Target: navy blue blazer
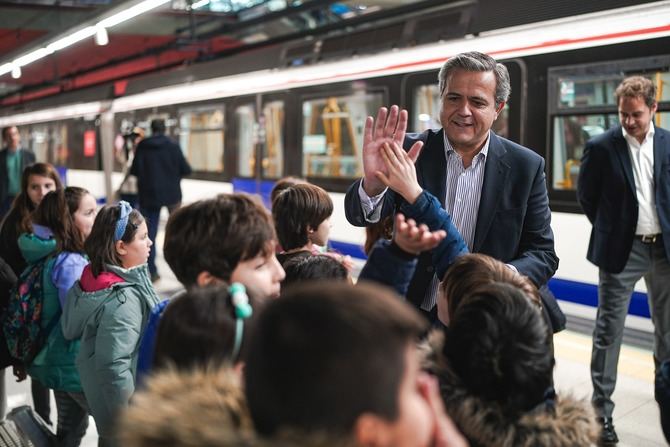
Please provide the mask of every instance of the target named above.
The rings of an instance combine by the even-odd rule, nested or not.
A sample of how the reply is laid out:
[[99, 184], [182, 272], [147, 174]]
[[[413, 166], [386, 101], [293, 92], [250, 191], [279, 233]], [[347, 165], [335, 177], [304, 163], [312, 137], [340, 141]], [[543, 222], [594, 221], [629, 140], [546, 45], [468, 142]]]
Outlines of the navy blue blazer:
[[[578, 181], [578, 200], [584, 212], [592, 224], [592, 230], [587, 255], [587, 259], [606, 272], [619, 273], [624, 269], [631, 250], [638, 220], [638, 204], [634, 176], [627, 142], [623, 136], [621, 126], [617, 126], [588, 141], [583, 154]], [[656, 127], [654, 137], [654, 176], [656, 207], [662, 232], [666, 255], [670, 260], [670, 132]]]
[[[539, 287], [546, 284], [558, 267], [558, 258], [555, 252], [553, 234], [550, 224], [551, 218], [546, 187], [543, 158], [531, 150], [491, 133], [472, 252], [487, 254], [501, 261], [515, 266], [519, 272], [527, 276]], [[421, 134], [408, 134], [403, 145], [407, 149], [418, 140], [424, 141], [424, 147], [416, 163], [418, 183], [444, 204], [446, 193], [446, 172], [447, 166], [444, 145], [443, 129], [437, 131], [429, 130]], [[416, 305], [420, 304], [435, 270], [430, 253], [425, 253], [420, 256], [416, 271], [408, 290], [407, 298]], [[345, 199], [345, 212], [349, 223], [358, 226], [367, 226], [358, 195], [359, 179], [348, 189]], [[390, 215], [401, 205], [402, 199], [389, 189], [383, 200], [382, 217]]]
[[[7, 159], [7, 148], [3, 148], [0, 152], [0, 203], [4, 202], [4, 201], [8, 195], [8, 186]], [[35, 154], [24, 149], [21, 149], [20, 153], [21, 157], [21, 172], [28, 166], [35, 163]], [[2, 219], [1, 215], [0, 219]]]

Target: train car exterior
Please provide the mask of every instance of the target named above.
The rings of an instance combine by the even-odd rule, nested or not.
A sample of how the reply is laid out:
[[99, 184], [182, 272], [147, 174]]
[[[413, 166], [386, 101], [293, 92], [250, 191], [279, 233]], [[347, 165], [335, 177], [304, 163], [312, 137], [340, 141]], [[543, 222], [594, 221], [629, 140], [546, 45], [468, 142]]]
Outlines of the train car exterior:
[[[410, 130], [417, 131], [439, 126], [440, 99], [437, 89], [437, 71], [446, 58], [461, 51], [478, 50], [491, 54], [509, 67], [513, 95], [493, 130], [538, 152], [546, 159], [548, 187], [557, 252], [562, 262], [550, 285], [568, 312], [591, 318], [595, 317], [597, 269], [585, 260], [590, 225], [577, 204], [575, 193], [579, 162], [585, 141], [619, 122], [612, 92], [623, 77], [636, 73], [651, 77], [659, 88], [659, 108], [655, 118], [657, 126], [670, 127], [670, 2], [663, 1], [468, 35], [463, 38], [354, 58], [287, 68], [257, 68], [275, 63], [279, 48], [270, 48], [226, 60], [226, 68], [217, 63], [209, 79], [158, 87], [160, 75], [148, 76], [124, 87], [125, 93], [115, 98], [95, 99], [94, 92], [78, 99], [75, 94], [62, 95], [59, 104], [45, 102], [29, 105], [33, 110], [0, 116], [0, 125], [19, 125], [23, 139], [40, 159], [68, 167], [67, 183], [85, 185], [100, 198], [110, 198], [122, 181], [130, 133], [134, 127], [149, 128], [150, 119], [165, 118], [169, 134], [179, 141], [195, 173], [182, 182], [185, 202], [232, 190], [259, 193], [266, 197], [274, 180], [286, 175], [301, 176], [330, 190], [335, 204], [331, 242], [334, 248], [362, 260], [363, 230], [351, 227], [344, 218], [343, 203], [345, 188], [362, 174], [361, 142], [365, 118], [383, 105], [399, 104], [410, 111]], [[647, 332], [651, 327], [643, 285], [636, 288], [627, 325]], [[253, 71], [236, 74], [250, 65]]]

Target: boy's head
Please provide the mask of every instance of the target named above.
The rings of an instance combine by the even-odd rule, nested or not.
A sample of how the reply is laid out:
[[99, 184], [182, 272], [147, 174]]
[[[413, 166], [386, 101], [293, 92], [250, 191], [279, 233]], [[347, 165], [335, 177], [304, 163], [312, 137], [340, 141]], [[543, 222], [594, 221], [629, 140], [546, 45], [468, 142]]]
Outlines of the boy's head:
[[297, 177], [292, 176], [288, 176], [280, 179], [276, 181], [271, 191], [270, 198], [270, 203], [272, 204], [278, 195], [285, 190], [294, 185], [299, 184], [308, 183], [305, 179]]
[[265, 308], [258, 320], [245, 369], [245, 390], [256, 429], [262, 436], [272, 436], [286, 430], [307, 433], [322, 432], [333, 438], [352, 438], [360, 445], [393, 445], [418, 446], [429, 445], [434, 426], [427, 403], [418, 390], [419, 367], [414, 344], [425, 328], [424, 322], [411, 308], [392, 292], [374, 285], [362, 284], [355, 287], [343, 282], [318, 283], [297, 286]]
[[171, 301], [161, 317], [157, 332], [153, 358], [154, 370], [159, 370], [171, 367], [182, 370], [203, 369], [210, 367], [219, 367], [225, 364], [229, 365], [242, 364], [246, 359], [250, 338], [260, 309], [259, 302], [252, 296], [247, 296], [248, 303], [251, 307], [252, 313], [238, 316], [238, 306], [233, 301], [232, 292], [237, 289], [224, 285], [198, 288], [193, 288]]
[[341, 262], [330, 256], [326, 255], [307, 255], [305, 256], [296, 256], [287, 261], [283, 266], [286, 273], [286, 277], [281, 285], [283, 290], [287, 287], [293, 284], [298, 284], [305, 281], [328, 280], [341, 280], [345, 281], [349, 279], [349, 274], [346, 268]]
[[181, 208], [171, 215], [166, 227], [164, 250], [165, 259], [181, 283], [188, 287], [206, 285], [217, 281], [234, 282], [241, 282], [258, 298], [278, 295], [281, 281], [285, 275], [274, 254], [275, 234], [269, 213], [257, 199], [245, 194], [220, 194], [215, 198], [196, 202]]
[[318, 245], [324, 245], [327, 239], [327, 234], [330, 229], [328, 220], [333, 212], [333, 204], [331, 198], [325, 190], [315, 185], [306, 183], [302, 184], [296, 184], [287, 188], [277, 195], [272, 205], [272, 212], [280, 245], [285, 251], [303, 247], [310, 241]]
[[528, 411], [545, 400], [545, 392], [551, 388], [554, 362], [551, 347], [551, 336], [537, 307], [531, 304], [519, 288], [503, 283], [492, 283], [477, 287], [457, 309], [448, 328], [443, 351], [446, 359], [471, 393], [485, 400], [498, 403], [510, 416]]
[[438, 318], [447, 326], [463, 300], [478, 286], [495, 282], [501, 282], [515, 286], [524, 292], [527, 299], [541, 309], [541, 300], [538, 290], [528, 278], [515, 272], [502, 262], [484, 254], [468, 254], [459, 257], [449, 268], [440, 286], [437, 303], [438, 309]]

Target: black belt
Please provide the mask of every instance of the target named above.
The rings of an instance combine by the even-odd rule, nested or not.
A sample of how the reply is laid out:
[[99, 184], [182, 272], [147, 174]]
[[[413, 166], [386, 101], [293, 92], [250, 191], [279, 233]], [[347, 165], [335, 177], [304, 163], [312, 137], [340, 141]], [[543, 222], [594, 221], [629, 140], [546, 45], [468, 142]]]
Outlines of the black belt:
[[658, 233], [660, 234], [642, 235], [635, 235], [635, 238], [646, 244], [653, 244], [661, 239], [662, 235], [662, 234]]

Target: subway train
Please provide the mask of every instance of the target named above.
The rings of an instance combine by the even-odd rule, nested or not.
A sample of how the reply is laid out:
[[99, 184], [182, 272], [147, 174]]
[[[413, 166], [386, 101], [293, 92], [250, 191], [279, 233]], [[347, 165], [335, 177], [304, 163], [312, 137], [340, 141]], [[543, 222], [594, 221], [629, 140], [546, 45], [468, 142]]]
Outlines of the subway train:
[[[613, 92], [623, 77], [638, 73], [652, 78], [659, 90], [655, 124], [670, 129], [670, 1], [660, 1], [472, 33], [463, 28], [461, 35], [436, 42], [347, 53], [341, 44], [329, 55], [327, 41], [312, 40], [283, 43], [166, 73], [152, 74], [0, 110], [0, 126], [18, 125], [25, 145], [36, 153], [38, 159], [66, 167], [66, 183], [88, 187], [100, 200], [111, 199], [122, 180], [137, 126], [149, 132], [149, 122], [158, 117], [166, 120], [169, 134], [179, 142], [195, 173], [182, 182], [185, 202], [232, 190], [258, 193], [266, 198], [275, 179], [288, 175], [301, 176], [329, 190], [335, 204], [331, 242], [333, 248], [363, 260], [364, 230], [349, 225], [344, 217], [343, 202], [345, 189], [362, 173], [362, 137], [365, 119], [383, 105], [399, 104], [409, 110], [411, 132], [440, 127], [437, 71], [448, 56], [473, 49], [490, 54], [506, 65], [511, 75], [512, 95], [493, 130], [536, 151], [545, 158], [552, 221], [560, 267], [550, 285], [567, 314], [593, 321], [597, 302], [597, 269], [585, 259], [591, 226], [576, 202], [576, 180], [585, 141], [619, 122]], [[639, 284], [632, 300], [627, 327], [648, 334], [651, 328], [644, 284]]]

